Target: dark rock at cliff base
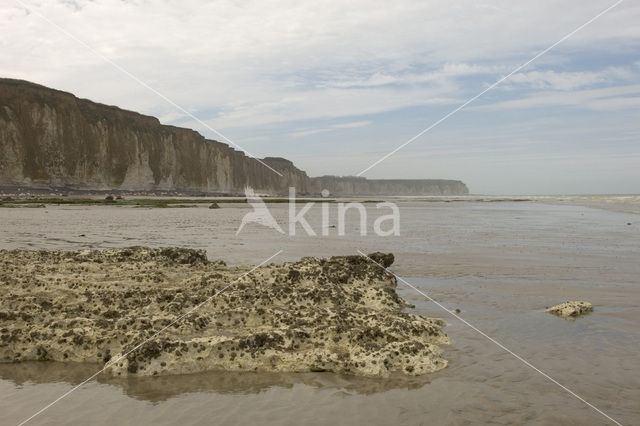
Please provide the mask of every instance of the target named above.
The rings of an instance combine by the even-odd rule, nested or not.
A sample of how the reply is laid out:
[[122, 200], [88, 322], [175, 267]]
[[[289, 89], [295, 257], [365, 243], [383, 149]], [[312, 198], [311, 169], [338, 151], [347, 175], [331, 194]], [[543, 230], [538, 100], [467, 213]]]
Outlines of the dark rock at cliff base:
[[215, 203], [210, 204], [209, 209], [219, 209], [220, 207], [217, 203], [213, 202]]

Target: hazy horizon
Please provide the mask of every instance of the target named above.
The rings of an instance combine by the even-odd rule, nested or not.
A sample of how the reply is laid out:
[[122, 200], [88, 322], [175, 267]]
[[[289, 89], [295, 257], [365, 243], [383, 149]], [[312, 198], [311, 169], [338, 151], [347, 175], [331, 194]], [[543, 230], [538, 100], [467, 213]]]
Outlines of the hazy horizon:
[[[212, 139], [225, 140], [105, 60], [104, 56], [257, 157], [274, 156], [285, 157], [310, 175], [355, 175], [508, 73], [616, 2], [599, 0], [562, 2], [544, 1], [524, 4], [504, 1], [470, 2], [363, 2], [310, 4], [285, 1], [275, 7], [263, 2], [199, 1], [152, 3], [109, 0], [56, 0], [44, 4], [12, 2], [0, 10], [3, 33], [0, 75], [30, 81], [96, 101], [158, 117], [162, 123], [192, 128]], [[409, 179], [454, 179], [464, 181], [472, 194], [503, 195], [607, 195], [640, 193], [640, 25], [640, 4], [624, 1], [494, 89], [364, 174], [366, 178]]]

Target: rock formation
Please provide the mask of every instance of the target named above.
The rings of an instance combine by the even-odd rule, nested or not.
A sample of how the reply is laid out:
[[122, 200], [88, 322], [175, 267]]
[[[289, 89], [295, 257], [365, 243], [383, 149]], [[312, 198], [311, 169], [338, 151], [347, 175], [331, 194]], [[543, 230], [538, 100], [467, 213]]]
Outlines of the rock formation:
[[565, 319], [571, 320], [576, 318], [587, 314], [593, 311], [593, 306], [591, 303], [583, 301], [568, 301], [547, 309], [546, 312], [559, 316]]
[[[334, 257], [329, 259], [304, 258], [298, 262], [260, 266], [252, 272], [246, 267], [227, 267], [221, 262], [209, 262], [203, 251], [173, 248], [156, 249], [132, 248], [77, 252], [0, 250], [0, 361], [50, 360], [100, 363], [115, 375], [165, 375], [206, 371], [258, 371], [291, 372], [328, 371], [368, 376], [388, 376], [395, 372], [418, 376], [447, 366], [438, 345], [450, 342], [441, 329], [445, 322], [404, 312], [407, 305], [397, 294], [395, 277], [366, 258], [359, 256]], [[394, 256], [375, 252], [369, 256], [381, 264], [390, 265]]]
[[156, 118], [78, 98], [71, 94], [20, 80], [0, 79], [0, 186], [39, 188], [67, 188], [77, 190], [173, 191], [187, 193], [242, 193], [247, 185], [260, 194], [285, 195], [290, 186], [296, 187], [298, 193], [307, 194], [327, 189], [337, 195], [385, 194], [390, 195], [464, 194], [468, 192], [463, 184], [457, 181], [371, 181], [349, 178], [310, 178], [290, 161], [282, 158], [268, 157], [261, 161], [281, 173], [281, 177], [258, 161], [222, 143], [207, 139], [193, 130], [160, 124]]

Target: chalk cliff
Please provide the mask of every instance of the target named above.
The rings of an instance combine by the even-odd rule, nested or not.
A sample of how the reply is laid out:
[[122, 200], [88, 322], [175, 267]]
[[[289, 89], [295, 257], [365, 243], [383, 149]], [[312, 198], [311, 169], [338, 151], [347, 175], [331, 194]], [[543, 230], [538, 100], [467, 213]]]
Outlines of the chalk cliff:
[[262, 164], [225, 144], [207, 139], [193, 130], [163, 125], [156, 118], [77, 98], [70, 94], [23, 81], [0, 79], [0, 185], [52, 186], [79, 189], [168, 190], [194, 190], [206, 192], [240, 192], [248, 185], [260, 192], [274, 193], [285, 191], [290, 182], [300, 185], [308, 180], [306, 174], [289, 163], [272, 162], [284, 177], [279, 176]]
[[298, 193], [317, 193], [326, 188], [336, 195], [453, 195], [469, 193], [460, 181], [423, 180], [412, 181], [330, 177], [310, 178], [290, 161], [282, 158], [268, 157], [262, 160], [283, 175], [278, 175], [258, 161], [223, 143], [206, 139], [194, 130], [161, 124], [157, 118], [78, 98], [71, 94], [20, 80], [0, 79], [0, 186], [23, 186], [35, 188], [61, 187], [79, 190], [170, 191], [216, 193], [240, 193], [248, 185], [259, 193], [286, 194], [288, 186], [296, 186]]

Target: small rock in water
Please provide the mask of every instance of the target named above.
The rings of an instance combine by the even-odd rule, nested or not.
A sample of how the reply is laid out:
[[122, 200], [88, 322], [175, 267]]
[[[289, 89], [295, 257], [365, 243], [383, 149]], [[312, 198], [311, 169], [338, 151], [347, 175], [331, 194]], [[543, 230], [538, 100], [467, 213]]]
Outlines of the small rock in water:
[[572, 320], [576, 318], [584, 315], [593, 311], [593, 306], [591, 303], [584, 301], [568, 301], [561, 304], [554, 306], [550, 308], [546, 309], [546, 312], [556, 315], [568, 320]]
[[213, 203], [209, 206], [209, 209], [218, 209], [221, 207], [216, 203], [215, 202]]

